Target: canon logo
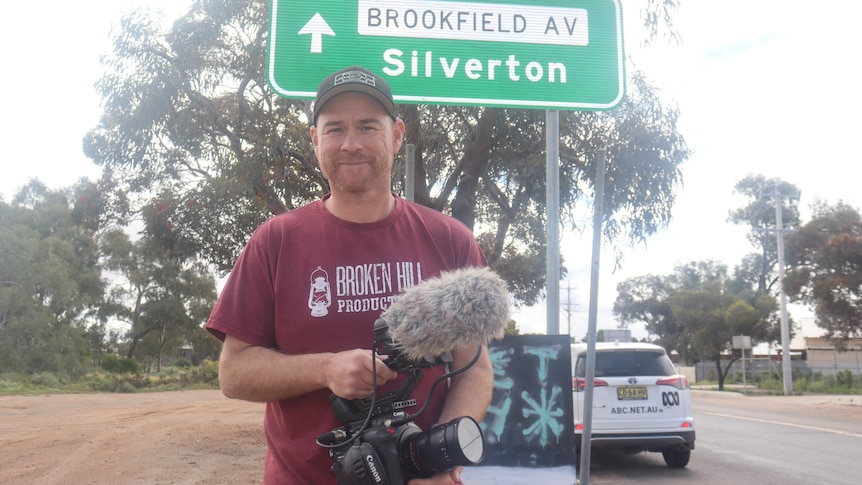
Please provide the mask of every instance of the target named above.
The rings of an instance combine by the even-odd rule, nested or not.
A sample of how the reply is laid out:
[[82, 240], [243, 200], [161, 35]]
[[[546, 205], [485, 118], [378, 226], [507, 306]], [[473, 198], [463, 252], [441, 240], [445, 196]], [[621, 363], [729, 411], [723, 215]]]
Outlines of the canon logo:
[[378, 483], [382, 482], [382, 478], [381, 478], [376, 466], [375, 465], [375, 461], [373, 455], [367, 455], [366, 458], [370, 471], [373, 477], [375, 482]]

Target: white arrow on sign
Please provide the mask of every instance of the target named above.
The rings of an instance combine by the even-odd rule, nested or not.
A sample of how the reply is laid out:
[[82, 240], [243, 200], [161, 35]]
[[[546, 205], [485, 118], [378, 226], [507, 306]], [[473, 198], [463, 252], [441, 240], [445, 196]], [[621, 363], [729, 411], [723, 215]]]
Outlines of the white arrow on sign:
[[311, 34], [312, 36], [311, 48], [310, 53], [322, 53], [322, 35], [327, 35], [334, 36], [336, 35], [328, 24], [319, 13], [317, 13], [299, 30], [299, 35]]

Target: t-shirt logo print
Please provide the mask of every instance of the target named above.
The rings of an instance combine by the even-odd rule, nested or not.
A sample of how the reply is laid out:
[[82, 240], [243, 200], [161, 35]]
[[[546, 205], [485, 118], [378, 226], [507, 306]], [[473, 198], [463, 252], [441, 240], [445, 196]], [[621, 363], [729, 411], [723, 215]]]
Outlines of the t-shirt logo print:
[[311, 316], [316, 317], [322, 317], [328, 315], [328, 308], [332, 303], [331, 290], [327, 272], [319, 266], [311, 273], [310, 282], [310, 288], [308, 302], [308, 307], [311, 311]]

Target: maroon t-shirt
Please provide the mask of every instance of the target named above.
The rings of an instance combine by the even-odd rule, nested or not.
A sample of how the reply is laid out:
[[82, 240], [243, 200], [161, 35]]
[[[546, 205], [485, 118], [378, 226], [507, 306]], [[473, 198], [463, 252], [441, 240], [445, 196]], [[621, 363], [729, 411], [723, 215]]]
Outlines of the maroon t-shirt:
[[[207, 323], [207, 329], [223, 341], [225, 333], [250, 344], [276, 349], [287, 354], [334, 352], [357, 348], [372, 348], [373, 322], [401, 291], [444, 271], [469, 266], [484, 266], [486, 262], [471, 232], [459, 221], [423, 206], [397, 198], [395, 210], [384, 220], [368, 224], [346, 222], [331, 215], [325, 208], [322, 200], [272, 218], [259, 227], [242, 252]], [[288, 400], [267, 403], [264, 424], [268, 448], [265, 464], [264, 484], [282, 483], [320, 485], [336, 482], [327, 450], [316, 445], [314, 438], [340, 425], [328, 406], [329, 389], [324, 389]], [[446, 386], [438, 386], [428, 409], [416, 423], [425, 430], [439, 418]], [[440, 367], [425, 370], [424, 377], [411, 396], [419, 401], [419, 406], [426, 401], [431, 384], [444, 371]], [[400, 379], [382, 387], [378, 395], [395, 388]], [[418, 408], [405, 410], [416, 413]]]

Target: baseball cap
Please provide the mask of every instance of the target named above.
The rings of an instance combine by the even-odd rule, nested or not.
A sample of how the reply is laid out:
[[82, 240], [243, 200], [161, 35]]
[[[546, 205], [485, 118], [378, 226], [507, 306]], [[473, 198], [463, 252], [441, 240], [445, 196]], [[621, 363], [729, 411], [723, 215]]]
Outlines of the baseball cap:
[[335, 72], [323, 79], [320, 84], [313, 105], [313, 124], [316, 124], [319, 113], [325, 104], [334, 97], [345, 92], [360, 92], [373, 97], [380, 103], [392, 118], [396, 119], [395, 103], [388, 83], [382, 78], [370, 71], [360, 66], [350, 66]]

